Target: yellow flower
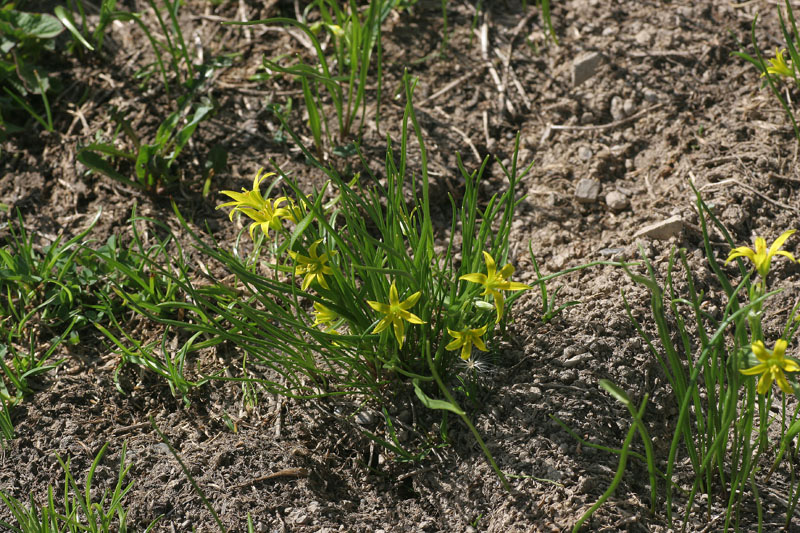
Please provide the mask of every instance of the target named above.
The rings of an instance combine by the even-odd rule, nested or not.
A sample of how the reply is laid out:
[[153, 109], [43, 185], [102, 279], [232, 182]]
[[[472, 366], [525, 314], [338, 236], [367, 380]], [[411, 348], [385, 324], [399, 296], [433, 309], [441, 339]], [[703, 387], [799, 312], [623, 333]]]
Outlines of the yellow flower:
[[448, 332], [454, 339], [444, 347], [448, 350], [455, 350], [461, 347], [461, 358], [464, 360], [470, 359], [473, 344], [480, 351], [487, 351], [485, 344], [481, 337], [486, 333], [487, 325], [481, 328], [473, 329], [464, 329], [460, 331], [455, 331], [448, 328]]
[[301, 275], [305, 274], [301, 287], [305, 291], [312, 283], [315, 279], [324, 289], [330, 289], [323, 275], [332, 275], [333, 271], [327, 263], [329, 259], [329, 253], [323, 253], [320, 257], [317, 253], [317, 248], [322, 241], [317, 239], [309, 248], [309, 256], [305, 256], [295, 252], [290, 251], [289, 254], [298, 264], [295, 269], [296, 274]]
[[796, 230], [792, 229], [785, 232], [773, 242], [769, 249], [766, 248], [766, 241], [760, 237], [755, 238], [755, 250], [743, 246], [733, 249], [726, 260], [726, 264], [736, 257], [746, 257], [753, 261], [757, 271], [763, 280], [766, 277], [769, 271], [772, 258], [776, 255], [782, 255], [787, 257], [794, 262], [797, 262], [792, 254], [780, 249], [788, 237], [792, 235]]
[[288, 197], [279, 197], [276, 202], [283, 200], [289, 203], [287, 209], [289, 215], [282, 217], [296, 224], [300, 222], [303, 217], [303, 211], [300, 206], [296, 205], [293, 199]]
[[785, 49], [779, 50], [776, 46], [775, 51], [775, 59], [771, 59], [767, 60], [773, 65], [766, 68], [766, 72], [761, 75], [763, 77], [768, 73], [781, 76], [789, 77], [793, 77], [793, 71], [787, 64], [783, 56]]
[[286, 200], [285, 197], [277, 199], [274, 203], [269, 199], [265, 199], [263, 208], [257, 211], [252, 209], [238, 209], [243, 213], [255, 221], [249, 227], [251, 238], [256, 227], [260, 228], [264, 233], [266, 237], [269, 237], [269, 229], [278, 230], [282, 229], [282, 219], [291, 218], [291, 213], [288, 209], [278, 206]]
[[327, 326], [326, 332], [336, 331], [333, 328], [333, 323], [339, 319], [339, 314], [319, 302], [314, 302], [313, 304], [315, 311], [315, 320], [312, 326], [324, 325]]
[[784, 355], [788, 343], [782, 339], [778, 339], [772, 351], [768, 350], [764, 345], [762, 341], [757, 341], [751, 345], [751, 349], [761, 363], [753, 367], [746, 369], [740, 369], [741, 373], [747, 375], [756, 375], [761, 374], [756, 391], [764, 396], [771, 387], [773, 381], [777, 381], [780, 388], [785, 394], [790, 394], [794, 391], [785, 377], [784, 372], [795, 372], [800, 371], [800, 366], [794, 361], [790, 359], [786, 359]]
[[231, 221], [235, 212], [240, 211], [244, 211], [245, 209], [260, 210], [264, 207], [265, 202], [260, 192], [260, 183], [268, 177], [274, 175], [274, 173], [267, 173], [262, 175], [263, 169], [261, 167], [254, 178], [252, 191], [242, 188], [242, 192], [230, 191], [221, 191], [221, 193], [233, 198], [234, 201], [219, 205], [216, 209], [230, 206], [234, 206], [230, 213]]
[[[234, 200], [217, 206], [217, 209], [233, 206], [230, 215], [230, 220], [237, 211], [242, 213], [254, 220], [249, 229], [251, 237], [255, 228], [260, 227], [267, 237], [269, 229], [279, 230], [282, 226], [281, 219], [288, 219], [297, 223], [300, 211], [292, 199], [285, 197], [280, 197], [274, 200], [264, 199], [260, 191], [260, 184], [266, 178], [274, 175], [274, 173], [262, 174], [263, 168], [254, 177], [252, 190], [242, 189], [242, 192], [230, 191], [220, 191]], [[284, 203], [289, 203], [289, 208], [279, 206]]]
[[495, 307], [497, 311], [497, 323], [502, 318], [504, 306], [504, 295], [499, 291], [522, 290], [527, 290], [532, 288], [522, 283], [509, 281], [507, 280], [514, 272], [514, 267], [510, 264], [505, 265], [500, 271], [496, 271], [496, 263], [490, 254], [484, 251], [483, 253], [487, 268], [487, 274], [478, 273], [474, 273], [463, 275], [458, 279], [480, 284], [484, 286], [484, 290], [481, 294], [482, 296], [491, 295], [494, 301]]
[[373, 301], [367, 301], [368, 305], [377, 311], [386, 315], [380, 321], [374, 328], [373, 333], [379, 333], [386, 329], [390, 324], [393, 326], [394, 335], [401, 348], [405, 338], [405, 329], [404, 320], [410, 323], [417, 324], [424, 324], [425, 322], [407, 310], [415, 305], [421, 296], [421, 292], [418, 291], [402, 302], [399, 301], [399, 297], [395, 282], [392, 282], [389, 293], [389, 304]]

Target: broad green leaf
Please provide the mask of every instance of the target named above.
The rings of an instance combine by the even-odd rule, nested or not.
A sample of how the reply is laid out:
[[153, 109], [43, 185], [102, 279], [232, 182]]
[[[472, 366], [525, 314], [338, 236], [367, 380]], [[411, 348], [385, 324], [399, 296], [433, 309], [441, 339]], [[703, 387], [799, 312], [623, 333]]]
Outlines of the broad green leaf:
[[52, 39], [58, 35], [63, 31], [63, 27], [57, 18], [47, 14], [30, 13], [13, 10], [9, 11], [4, 11], [0, 10], [0, 19], [4, 24], [0, 23], [0, 28], [2, 28], [6, 34], [19, 39]]

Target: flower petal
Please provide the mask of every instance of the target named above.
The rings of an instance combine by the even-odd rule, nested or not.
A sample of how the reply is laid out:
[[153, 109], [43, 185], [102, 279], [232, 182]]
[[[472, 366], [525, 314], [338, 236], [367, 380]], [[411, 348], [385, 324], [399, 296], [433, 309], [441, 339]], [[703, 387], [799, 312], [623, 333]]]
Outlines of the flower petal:
[[448, 343], [445, 347], [446, 350], [455, 350], [462, 346], [462, 339], [458, 338], [453, 338], [450, 343]]
[[394, 280], [390, 286], [389, 297], [389, 306], [395, 306], [399, 305], [399, 298], [397, 289]]
[[796, 372], [800, 371], [800, 365], [795, 361], [791, 359], [784, 359], [783, 363], [783, 370], [786, 372]]
[[755, 262], [755, 252], [751, 249], [745, 246], [741, 246], [743, 247], [738, 247], [732, 250], [730, 254], [726, 260], [725, 264], [738, 257], [746, 257]]
[[769, 350], [767, 350], [762, 341], [759, 340], [751, 344], [751, 349], [761, 363], [766, 363], [771, 356], [772, 355]]
[[782, 391], [786, 394], [792, 394], [793, 390], [783, 373], [779, 371], [776, 377], [776, 381]]
[[775, 255], [778, 251], [783, 245], [786, 240], [797, 230], [792, 229], [785, 232], [781, 235], [774, 241], [770, 247], [768, 255], [771, 256]]
[[768, 365], [764, 362], [753, 367], [745, 369], [739, 369], [740, 373], [746, 375], [756, 375], [764, 373], [768, 370]]
[[782, 339], [778, 339], [775, 344], [772, 355], [773, 358], [778, 358], [783, 359], [785, 354], [786, 349], [788, 344], [786, 340]]
[[495, 261], [491, 255], [487, 252], [483, 250], [483, 254], [487, 268], [487, 270], [489, 277], [492, 277], [496, 270], [496, 265]]
[[367, 304], [375, 310], [381, 313], [388, 314], [390, 310], [390, 306], [387, 304], [375, 301], [367, 301]]
[[389, 326], [390, 322], [388, 319], [388, 317], [384, 317], [375, 327], [373, 330], [373, 333], [379, 333], [383, 331]]
[[395, 338], [396, 338], [401, 348], [403, 344], [405, 337], [405, 333], [403, 320], [399, 317], [395, 317], [393, 321], [393, 326]]
[[421, 296], [421, 292], [419, 291], [412, 295], [400, 304], [401, 309], [409, 309], [415, 305]]
[[483, 340], [480, 336], [477, 336], [473, 338], [474, 343], [476, 348], [484, 352], [488, 351]]
[[504, 280], [510, 277], [515, 272], [515, 268], [511, 263], [507, 264], [501, 269], [499, 273], [499, 277], [503, 278]]
[[471, 351], [472, 346], [470, 342], [465, 342], [462, 347], [461, 356], [462, 360], [468, 360], [471, 355]]
[[764, 372], [758, 382], [757, 391], [759, 394], [764, 395], [768, 392], [771, 386], [772, 382], [770, 372]]
[[476, 283], [483, 285], [486, 285], [487, 281], [487, 276], [482, 273], [472, 273], [464, 275], [458, 278], [461, 280]]
[[424, 324], [425, 322], [419, 318], [419, 317], [412, 313], [404, 310], [399, 314], [402, 318], [410, 323], [419, 324]]
[[499, 323], [503, 315], [504, 307], [504, 297], [501, 292], [493, 291], [492, 295], [493, 295], [495, 305], [497, 312], [497, 318], [496, 323]]

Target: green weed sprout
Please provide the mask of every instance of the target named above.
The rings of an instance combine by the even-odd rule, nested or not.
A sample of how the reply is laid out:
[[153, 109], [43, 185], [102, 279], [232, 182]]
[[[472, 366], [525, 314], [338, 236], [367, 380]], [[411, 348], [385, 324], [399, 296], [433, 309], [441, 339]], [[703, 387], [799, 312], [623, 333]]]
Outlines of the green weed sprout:
[[[130, 186], [152, 193], [181, 181], [183, 176], [175, 168], [175, 162], [200, 124], [211, 117], [215, 110], [215, 103], [206, 93], [214, 68], [226, 63], [226, 59], [215, 58], [202, 65], [194, 65], [178, 21], [179, 0], [165, 0], [161, 9], [154, 0], [147, 0], [156, 17], [163, 41], [156, 39], [152, 30], [143, 22], [140, 14], [115, 10], [115, 0], [105, 0], [101, 7], [100, 21], [91, 38], [101, 48], [104, 27], [116, 20], [134, 22], [145, 34], [153, 49], [156, 59], [155, 63], [163, 81], [164, 90], [167, 96], [173, 95], [177, 103], [176, 109], [163, 120], [153, 136], [148, 139], [136, 132], [128, 119], [112, 108], [111, 117], [117, 125], [113, 140], [102, 139], [80, 147], [77, 158], [87, 168]], [[219, 146], [213, 146], [206, 162], [204, 191], [207, 195], [211, 176], [224, 166], [227, 155]], [[146, 83], [151, 77], [155, 67], [150, 65], [137, 75]], [[126, 137], [131, 149], [119, 149], [115, 141], [121, 133]], [[126, 161], [132, 169], [120, 170], [119, 161]], [[68, 13], [61, 8], [62, 20], [68, 19]], [[180, 95], [175, 97], [176, 84]]]
[[[127, 512], [121, 503], [133, 486], [133, 482], [125, 483], [125, 479], [131, 467], [126, 461], [127, 444], [123, 444], [119, 462], [120, 466], [117, 478], [117, 482], [112, 491], [105, 490], [99, 501], [92, 497], [92, 486], [97, 468], [109, 444], [105, 444], [97, 454], [87, 474], [84, 487], [79, 487], [72, 473], [69, 458], [65, 461], [57, 456], [58, 461], [65, 473], [65, 479], [61, 505], [57, 504], [52, 485], [48, 486], [46, 502], [42, 505], [37, 504], [32, 493], [28, 505], [0, 489], [0, 501], [9, 511], [15, 522], [10, 523], [0, 520], [0, 526], [13, 533], [64, 532], [74, 533], [87, 531], [96, 533], [127, 532]], [[162, 517], [158, 517], [149, 524], [145, 532], [151, 531]]]
[[[648, 289], [651, 296], [651, 309], [657, 332], [657, 340], [650, 337], [633, 315], [623, 292], [623, 298], [630, 317], [665, 376], [679, 411], [667, 457], [657, 457], [645, 426], [644, 401], [637, 411], [622, 390], [607, 381], [600, 384], [628, 407], [634, 422], [621, 450], [612, 450], [620, 456], [620, 470], [630, 456], [646, 461], [651, 478], [651, 508], [656, 511], [662, 486], [667, 522], [673, 528], [674, 490], [680, 486], [675, 478], [675, 469], [685, 454], [693, 474], [691, 489], [685, 493], [684, 529], [693, 510], [698, 493], [706, 493], [709, 514], [716, 496], [726, 502], [723, 530], [738, 528], [748, 490], [753, 497], [760, 531], [763, 523], [763, 512], [759, 486], [766, 484], [784, 456], [789, 441], [800, 433], [799, 408], [790, 412], [784, 396], [781, 401], [781, 416], [770, 415], [775, 399], [773, 383], [783, 395], [800, 392], [794, 372], [800, 371], [800, 361], [785, 354], [798, 328], [796, 305], [787, 319], [783, 334], [771, 350], [766, 347], [761, 328], [763, 309], [776, 291], [768, 291], [767, 279], [774, 256], [781, 255], [793, 261], [795, 256], [781, 248], [795, 230], [786, 231], [767, 248], [764, 238], [757, 238], [753, 249], [743, 246], [735, 247], [729, 235], [695, 190], [707, 261], [728, 301], [720, 316], [713, 316], [704, 310], [704, 293], [698, 293], [684, 249], [671, 253], [664, 284], [659, 283], [651, 262], [641, 254], [648, 273], [643, 276], [625, 268], [632, 280]], [[709, 220], [732, 246], [725, 264], [737, 261], [742, 279], [735, 287], [713, 252], [709, 238]], [[787, 500], [786, 527], [791, 523], [798, 500], [798, 487], [793, 469]], [[679, 263], [684, 272], [686, 289], [680, 295], [673, 278]], [[644, 457], [631, 449], [632, 440], [637, 432], [645, 446]], [[575, 524], [575, 532], [608, 496], [608, 492]], [[749, 259], [755, 268], [749, 273], [741, 258]], [[609, 490], [617, 486], [623, 471], [619, 470]], [[659, 462], [667, 466], [663, 473], [656, 466]], [[751, 376], [760, 376], [757, 383]]]
[[9, 411], [33, 391], [32, 380], [58, 366], [61, 361], [54, 358], [56, 350], [64, 344], [79, 344], [81, 330], [92, 323], [104, 320], [108, 310], [93, 294], [108, 289], [104, 279], [108, 273], [87, 247], [90, 241], [87, 237], [99, 219], [99, 212], [82, 232], [66, 241], [60, 236], [46, 246], [38, 246], [38, 236], [27, 232], [20, 213], [17, 220], [8, 224], [9, 238], [0, 247], [0, 409], [0, 444], [14, 437]]
[[[0, 12], [0, 94], [0, 139], [10, 134], [24, 130], [21, 125], [8, 122], [9, 118], [23, 111], [28, 114], [48, 132], [54, 131], [53, 119], [47, 93], [56, 82], [56, 78], [50, 78], [47, 69], [40, 64], [44, 52], [55, 50], [55, 39], [64, 29], [59, 20], [48, 14], [18, 11], [12, 3], [4, 2]], [[35, 108], [31, 100], [35, 94], [42, 99], [44, 114]]]
[[[275, 18], [243, 22], [231, 22], [225, 24], [250, 25], [259, 24], [280, 25], [294, 28], [316, 53], [311, 65], [297, 57], [297, 62], [286, 67], [281, 60], [264, 58], [263, 65], [268, 72], [284, 75], [299, 81], [302, 87], [310, 130], [317, 158], [324, 161], [326, 154], [349, 155], [354, 154], [351, 133], [357, 121], [359, 138], [366, 118], [365, 96], [369, 71], [373, 63], [373, 55], [377, 56], [375, 63], [377, 81], [376, 96], [378, 104], [375, 114], [376, 125], [379, 130], [382, 75], [381, 25], [395, 7], [404, 3], [400, 0], [371, 0], [366, 10], [361, 10], [355, 1], [343, 2], [336, 0], [315, 0], [306, 7], [302, 21], [285, 18]], [[324, 104], [327, 100], [331, 102], [336, 120], [335, 130], [328, 120]], [[323, 50], [321, 33], [328, 37], [332, 45], [327, 52]], [[315, 22], [307, 22], [312, 13], [319, 19]]]

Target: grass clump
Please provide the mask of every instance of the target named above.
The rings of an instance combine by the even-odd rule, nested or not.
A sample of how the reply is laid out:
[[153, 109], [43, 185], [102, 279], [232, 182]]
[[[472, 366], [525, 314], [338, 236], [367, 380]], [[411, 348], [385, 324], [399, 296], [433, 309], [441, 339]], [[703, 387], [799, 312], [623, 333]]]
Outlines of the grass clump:
[[[620, 482], [628, 456], [644, 461], [650, 474], [651, 508], [655, 513], [663, 500], [668, 525], [675, 528], [674, 511], [679, 501], [684, 505], [682, 530], [686, 529], [699, 493], [707, 495], [705, 511], [710, 518], [715, 500], [724, 503], [722, 530], [738, 529], [741, 517], [751, 503], [755, 509], [760, 531], [764, 516], [763, 492], [769, 490], [770, 477], [781, 464], [790, 471], [785, 520], [787, 529], [794, 522], [799, 496], [795, 470], [796, 450], [786, 454], [800, 430], [800, 408], [786, 397], [800, 393], [795, 372], [800, 371], [800, 361], [786, 352], [798, 330], [798, 304], [791, 309], [779, 336], [762, 332], [762, 320], [770, 306], [770, 298], [781, 291], [770, 290], [767, 282], [773, 259], [780, 254], [795, 262], [794, 255], [781, 249], [794, 230], [783, 233], [768, 247], [764, 238], [756, 238], [754, 248], [735, 247], [729, 234], [697, 193], [697, 204], [708, 265], [728, 300], [720, 317], [705, 311], [706, 295], [698, 290], [684, 249], [671, 253], [664, 283], [660, 283], [651, 262], [642, 254], [647, 273], [643, 276], [625, 268], [632, 280], [648, 289], [651, 297], [651, 311], [658, 335], [653, 339], [633, 316], [625, 300], [630, 317], [663, 372], [678, 414], [667, 455], [657, 456], [644, 423], [647, 396], [638, 407], [614, 383], [603, 381], [600, 385], [629, 408], [634, 420], [622, 449], [612, 451], [620, 456], [620, 468], [609, 490], [575, 525], [576, 532]], [[737, 285], [712, 250], [708, 232], [711, 224], [723, 235], [732, 248], [724, 265], [736, 261], [741, 279]], [[644, 455], [634, 452], [631, 445], [637, 432], [645, 446]], [[681, 484], [678, 473], [681, 464], [690, 470], [690, 484]], [[685, 274], [685, 289], [679, 292], [675, 276], [680, 266]], [[754, 267], [751, 271], [742, 259], [748, 260]]]
[[[528, 286], [511, 280], [515, 268], [507, 263], [510, 226], [518, 201], [516, 185], [530, 167], [519, 167], [515, 150], [510, 169], [499, 164], [508, 181], [508, 190], [491, 197], [484, 207], [479, 207], [478, 186], [489, 158], [473, 174], [460, 167], [467, 187], [460, 205], [450, 198], [454, 213], [446, 246], [437, 248], [431, 214], [426, 152], [411, 102], [414, 83], [406, 77], [406, 106], [399, 146], [388, 142], [383, 177], [373, 173], [365, 164], [363, 174], [344, 176], [320, 163], [307, 150], [307, 156], [328, 179], [322, 189], [304, 193], [293, 179], [276, 166], [275, 181], [262, 192], [262, 184], [270, 176], [258, 173], [251, 189], [224, 192], [232, 201], [219, 205], [248, 220], [247, 232], [253, 239], [252, 247], [240, 236], [228, 252], [229, 244], [208, 244], [195, 234], [195, 248], [235, 277], [235, 284], [197, 285], [186, 272], [171, 277], [184, 302], [173, 300], [157, 307], [180, 306], [184, 309], [183, 321], [161, 316], [154, 308], [131, 301], [131, 306], [156, 321], [193, 333], [182, 354], [228, 342], [245, 354], [242, 368], [232, 377], [250, 391], [261, 389], [296, 398], [350, 395], [360, 403], [384, 408], [403, 390], [411, 391], [424, 406], [461, 417], [493, 463], [487, 448], [449, 388], [467, 368], [457, 362], [471, 359], [473, 350], [495, 347], [508, 321], [510, 306]], [[421, 175], [414, 175], [408, 167], [409, 136], [415, 132], [422, 158]], [[393, 437], [373, 437], [407, 459], [414, 457]], [[280, 196], [270, 196], [279, 185], [284, 188]]]
[[[67, 532], [72, 533], [82, 532], [101, 533], [117, 532], [124, 533], [128, 531], [127, 512], [121, 502], [134, 485], [132, 481], [126, 484], [125, 479], [131, 467], [125, 464], [127, 444], [123, 444], [119, 460], [120, 464], [117, 480], [112, 491], [106, 488], [98, 502], [91, 495], [96, 470], [106, 451], [109, 444], [105, 444], [95, 457], [87, 474], [84, 486], [80, 487], [73, 475], [69, 458], [65, 462], [60, 456], [56, 457], [65, 474], [63, 493], [59, 496], [55, 495], [52, 486], [48, 486], [47, 497], [44, 504], [38, 504], [32, 493], [27, 504], [0, 489], [0, 501], [10, 512], [14, 522], [7, 522], [0, 520], [0, 526], [13, 533]], [[151, 531], [158, 521], [160, 517], [149, 524], [145, 532]]]

